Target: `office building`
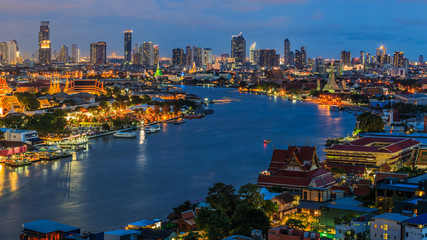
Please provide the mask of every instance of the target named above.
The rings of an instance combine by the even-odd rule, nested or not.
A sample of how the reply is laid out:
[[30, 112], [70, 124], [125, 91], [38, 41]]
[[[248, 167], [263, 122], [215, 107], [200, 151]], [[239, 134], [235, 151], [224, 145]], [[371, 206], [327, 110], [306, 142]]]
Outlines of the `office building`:
[[395, 53], [394, 51], [393, 62], [393, 66], [396, 68], [401, 68], [405, 67], [404, 59], [404, 55], [403, 52], [400, 52], [396, 51]]
[[301, 51], [297, 50], [295, 50], [295, 67], [298, 69], [302, 69], [304, 68], [303, 55]]
[[365, 65], [366, 61], [366, 56], [365, 51], [360, 51], [360, 61], [361, 65]]
[[423, 55], [420, 55], [419, 58], [419, 63], [422, 65], [424, 65], [425, 61], [424, 63], [424, 59]]
[[177, 66], [183, 66], [185, 61], [185, 59], [184, 50], [179, 48], [172, 50], [172, 65]]
[[7, 42], [7, 64], [12, 65], [16, 65], [18, 62], [18, 47], [16, 39], [11, 41]]
[[141, 50], [143, 50], [139, 52], [141, 52], [142, 62], [143, 67], [148, 68], [154, 67], [155, 65], [154, 48], [154, 44], [151, 42], [143, 42], [141, 45]]
[[94, 65], [101, 65], [106, 64], [107, 54], [106, 50], [107, 44], [104, 42], [99, 42], [97, 43], [91, 43], [90, 48], [90, 63]]
[[42, 21], [40, 26], [40, 30], [38, 34], [38, 39], [39, 59], [39, 63], [45, 65], [50, 65], [51, 63], [51, 45], [50, 38], [49, 21]]
[[124, 64], [127, 65], [131, 64], [132, 62], [132, 30], [126, 30], [128, 31], [124, 31]]
[[250, 54], [249, 59], [250, 63], [255, 64], [257, 64], [258, 61], [257, 56], [258, 51], [256, 49], [256, 42], [254, 42], [250, 47]]
[[140, 49], [138, 44], [135, 44], [135, 45], [132, 52], [132, 63], [135, 65], [140, 65], [142, 60], [141, 58]]
[[290, 43], [289, 39], [285, 39], [284, 42], [284, 64], [287, 65], [291, 65], [292, 60], [291, 58]]
[[79, 50], [77, 44], [72, 44], [72, 61], [76, 63], [80, 62], [80, 48]]
[[212, 64], [213, 62], [213, 58], [212, 49], [208, 48], [203, 49], [204, 53], [203, 54], [203, 65]]
[[233, 35], [231, 41], [231, 58], [234, 58], [236, 64], [244, 64], [246, 60], [246, 41], [243, 36], [241, 32], [239, 35]]
[[193, 57], [193, 62], [194, 62], [196, 67], [202, 67], [204, 63], [203, 60], [203, 49], [195, 46], [194, 45], [192, 49]]
[[68, 63], [68, 57], [69, 59], [68, 51], [68, 47], [64, 45], [62, 45], [59, 53], [57, 61], [59, 62]]
[[7, 44], [6, 42], [2, 42], [1, 44], [0, 42], [0, 64], [7, 64]]
[[278, 67], [279, 65], [277, 57], [276, 50], [274, 49], [261, 49], [257, 51], [259, 55], [258, 62], [259, 67], [263, 67], [267, 68]]
[[158, 45], [154, 45], [153, 48], [154, 58], [153, 56], [154, 62], [154, 66], [158, 65], [159, 63], [159, 47]]
[[187, 45], [186, 48], [186, 58], [185, 65], [190, 66], [192, 66], [193, 62], [193, 55], [191, 45]]
[[301, 55], [303, 63], [303, 67], [306, 67], [307, 65], [307, 50], [305, 46], [302, 46], [301, 49]]
[[383, 64], [387, 63], [387, 48], [385, 46], [381, 45], [381, 46], [377, 48], [376, 53], [376, 63]]
[[342, 66], [351, 66], [351, 52], [349, 51], [341, 51], [341, 57], [340, 62]]

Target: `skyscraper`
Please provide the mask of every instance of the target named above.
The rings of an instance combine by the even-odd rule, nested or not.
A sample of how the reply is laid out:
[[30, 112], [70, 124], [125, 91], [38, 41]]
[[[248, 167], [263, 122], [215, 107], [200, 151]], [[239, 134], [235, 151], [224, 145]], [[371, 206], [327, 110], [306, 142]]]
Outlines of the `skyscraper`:
[[259, 58], [258, 65], [261, 67], [271, 68], [274, 67], [278, 67], [279, 65], [277, 57], [276, 50], [274, 49], [260, 49], [259, 52]]
[[249, 59], [252, 64], [257, 64], [257, 57], [258, 53], [257, 55], [258, 52], [256, 50], [256, 42], [254, 42], [250, 47], [250, 54]]
[[131, 64], [132, 60], [132, 30], [126, 30], [128, 31], [124, 31], [124, 64], [127, 65]]
[[376, 59], [377, 63], [383, 64], [387, 62], [387, 48], [384, 46], [382, 45], [376, 49]]
[[185, 65], [188, 66], [192, 66], [193, 62], [193, 55], [191, 45], [187, 45], [186, 48], [186, 58]]
[[404, 56], [404, 54], [405, 53], [396, 51], [395, 53], [394, 51], [393, 62], [393, 66], [396, 68], [401, 68], [405, 67]]
[[360, 59], [361, 65], [365, 65], [366, 61], [366, 56], [365, 51], [360, 51]]
[[91, 43], [90, 48], [90, 63], [96, 65], [101, 65], [106, 64], [107, 54], [106, 50], [107, 44], [104, 42], [99, 42], [97, 43]]
[[303, 67], [306, 67], [307, 65], [307, 51], [306, 46], [302, 46], [301, 49], [301, 55], [302, 59]]
[[301, 51], [297, 50], [295, 50], [295, 67], [298, 69], [303, 69], [304, 65], [303, 59], [303, 55]]
[[38, 34], [38, 39], [39, 59], [39, 63], [45, 65], [50, 65], [51, 63], [51, 45], [50, 38], [49, 21], [41, 21], [40, 30]]
[[423, 55], [420, 55], [419, 58], [419, 62], [422, 66], [423, 65], [425, 64]]
[[212, 64], [213, 62], [213, 58], [212, 49], [208, 48], [204, 48], [203, 51], [204, 52], [203, 55], [203, 65]]
[[141, 53], [142, 61], [142, 65], [146, 68], [150, 68], [154, 66], [155, 66], [154, 49], [154, 44], [151, 42], [145, 42], [141, 43], [141, 45], [142, 50]]
[[153, 54], [154, 54], [153, 58], [154, 62], [153, 61], [153, 66], [155, 66], [159, 64], [159, 47], [158, 45], [154, 45], [153, 48]]
[[239, 35], [236, 35], [232, 36], [231, 41], [231, 58], [234, 58], [237, 65], [238, 64], [244, 64], [246, 60], [246, 41], [243, 36], [241, 32]]
[[192, 49], [193, 57], [193, 61], [198, 68], [203, 66], [203, 49], [195, 46], [194, 45]]
[[11, 41], [7, 42], [7, 64], [11, 65], [15, 65], [19, 62], [17, 61], [18, 55], [18, 47], [16, 39]]
[[134, 49], [133, 47], [132, 58], [132, 63], [135, 65], [140, 65], [142, 60], [141, 59], [140, 49], [138, 44], [135, 44]]
[[69, 62], [68, 61], [69, 56], [68, 55], [68, 47], [67, 47], [64, 45], [61, 46], [61, 47], [57, 61], [65, 63]]
[[284, 42], [284, 64], [287, 65], [291, 65], [290, 47], [290, 43], [289, 39], [285, 39]]
[[341, 51], [341, 57], [340, 62], [342, 66], [351, 66], [351, 52], [349, 51]]
[[77, 44], [72, 44], [72, 61], [77, 63], [80, 62], [80, 50], [78, 48]]
[[184, 50], [179, 48], [172, 50], [172, 65], [177, 66], [183, 66], [185, 62], [185, 57]]
[[2, 42], [1, 44], [0, 42], [0, 64], [7, 64], [7, 44], [6, 42]]

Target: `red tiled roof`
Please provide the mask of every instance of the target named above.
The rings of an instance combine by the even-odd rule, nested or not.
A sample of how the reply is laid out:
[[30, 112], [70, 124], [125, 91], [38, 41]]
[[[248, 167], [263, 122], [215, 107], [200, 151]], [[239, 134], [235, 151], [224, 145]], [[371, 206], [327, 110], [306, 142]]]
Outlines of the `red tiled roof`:
[[406, 139], [402, 141], [401, 141], [385, 147], [383, 148], [393, 153], [396, 152], [401, 151], [408, 148], [413, 147], [422, 143], [413, 139]]
[[408, 176], [408, 174], [401, 173], [397, 173], [381, 172], [376, 172], [375, 181], [374, 179], [375, 184], [379, 181], [384, 179], [388, 177], [397, 178], [399, 178], [401, 180], [406, 179]]
[[319, 168], [306, 172], [298, 171], [282, 170], [274, 174], [270, 175], [266, 175], [260, 174], [258, 178], [258, 185], [267, 186], [272, 186], [277, 185], [275, 186], [301, 187], [308, 187], [313, 180], [316, 187], [328, 187], [335, 184], [335, 181], [331, 173], [325, 169]]
[[353, 195], [357, 196], [361, 196], [368, 195], [370, 191], [370, 187], [365, 185], [356, 185], [353, 191]]
[[389, 151], [384, 150], [379, 147], [372, 146], [368, 146], [350, 145], [334, 145], [326, 149], [325, 150], [325, 151], [332, 150], [342, 151], [361, 152], [385, 152], [387, 153]]
[[350, 187], [338, 186], [333, 186], [332, 185], [331, 190], [343, 190], [345, 195], [349, 194], [350, 192], [351, 194], [351, 189]]
[[186, 211], [181, 213], [183, 219], [191, 219], [195, 217], [194, 212], [191, 210]]
[[304, 166], [305, 162], [310, 162], [312, 165], [314, 156], [315, 152], [316, 154], [316, 149], [313, 147], [305, 146], [301, 147], [295, 146], [289, 146], [287, 150], [282, 150], [276, 149], [273, 151], [273, 155], [270, 162], [269, 171], [273, 172], [287, 167], [287, 163], [294, 153], [295, 155], [297, 160], [304, 170], [308, 170], [311, 168], [311, 164], [309, 167], [308, 165]]
[[257, 185], [268, 186], [280, 186], [295, 187], [299, 188], [308, 187], [310, 184], [312, 180], [310, 179], [298, 179], [285, 177], [281, 176], [265, 175], [259, 175], [258, 178]]
[[369, 186], [371, 183], [371, 181], [367, 179], [362, 179], [360, 180], [359, 180], [358, 184], [360, 185], [364, 185]]
[[275, 199], [281, 203], [284, 204], [290, 203], [294, 201], [295, 200], [294, 195], [293, 195], [289, 193], [283, 193], [279, 195], [278, 195], [272, 198]]

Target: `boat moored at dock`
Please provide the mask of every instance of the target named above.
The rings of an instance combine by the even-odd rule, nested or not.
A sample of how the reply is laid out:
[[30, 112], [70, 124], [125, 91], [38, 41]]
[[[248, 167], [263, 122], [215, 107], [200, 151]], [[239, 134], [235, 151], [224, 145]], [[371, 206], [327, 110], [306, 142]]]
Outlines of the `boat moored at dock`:
[[113, 134], [113, 136], [117, 138], [136, 138], [137, 136], [137, 135], [136, 131], [119, 131]]
[[157, 124], [155, 125], [153, 125], [145, 127], [144, 132], [147, 134], [149, 134], [161, 131], [161, 126]]

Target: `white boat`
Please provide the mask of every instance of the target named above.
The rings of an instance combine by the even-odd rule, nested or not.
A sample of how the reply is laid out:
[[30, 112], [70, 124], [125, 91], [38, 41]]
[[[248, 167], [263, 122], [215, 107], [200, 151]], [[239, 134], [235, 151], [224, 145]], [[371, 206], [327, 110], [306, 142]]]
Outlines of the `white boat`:
[[114, 132], [113, 136], [119, 138], [135, 138], [137, 135], [138, 134], [134, 131], [129, 132], [123, 131], [119, 131], [115, 133]]
[[150, 125], [152, 126], [148, 126], [144, 129], [145, 133], [149, 134], [152, 133], [158, 132], [161, 131], [161, 126], [159, 125]]
[[330, 105], [330, 111], [338, 111], [341, 109], [337, 106], [332, 105], [331, 107]]

